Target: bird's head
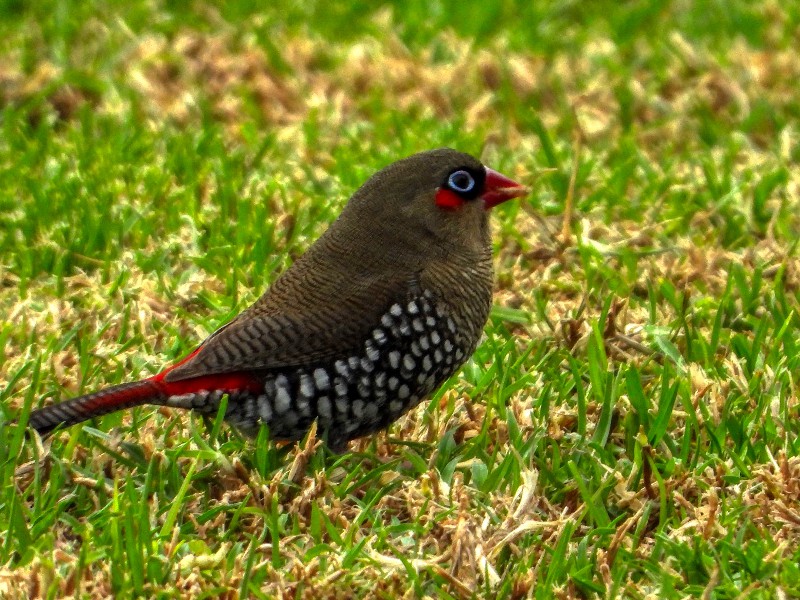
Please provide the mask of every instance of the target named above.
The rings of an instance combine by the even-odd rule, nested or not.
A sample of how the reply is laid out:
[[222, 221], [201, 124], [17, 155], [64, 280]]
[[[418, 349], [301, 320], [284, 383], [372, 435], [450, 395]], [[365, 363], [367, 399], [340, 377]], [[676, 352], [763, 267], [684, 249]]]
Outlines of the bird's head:
[[393, 252], [432, 252], [434, 248], [449, 252], [486, 252], [489, 244], [488, 210], [507, 200], [525, 195], [528, 191], [526, 187], [487, 167], [470, 155], [446, 148], [416, 154], [391, 164], [373, 175], [352, 197], [342, 215], [353, 229], [366, 222], [373, 224], [370, 234], [379, 245], [383, 239], [394, 242], [390, 246]]

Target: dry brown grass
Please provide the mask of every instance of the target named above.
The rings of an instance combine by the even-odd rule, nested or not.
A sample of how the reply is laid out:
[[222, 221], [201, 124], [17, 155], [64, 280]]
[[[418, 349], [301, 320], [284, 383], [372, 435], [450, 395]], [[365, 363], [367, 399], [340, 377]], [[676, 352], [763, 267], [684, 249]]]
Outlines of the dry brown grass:
[[[661, 219], [663, 206], [655, 205], [635, 220], [609, 218], [606, 208], [584, 203], [608, 183], [603, 168], [615, 151], [607, 142], [625, 135], [614, 88], [624, 86], [630, 91], [632, 123], [628, 131], [647, 168], [671, 180], [671, 192], [701, 193], [707, 183], [699, 164], [679, 160], [664, 171], [663, 152], [687, 155], [700, 147], [698, 130], [705, 112], [734, 129], [761, 102], [780, 113], [795, 101], [800, 62], [796, 49], [764, 51], [737, 40], [722, 57], [672, 33], [666, 64], [657, 76], [646, 68], [652, 50], [644, 41], [636, 49], [642, 66], [629, 81], [620, 81], [618, 48], [608, 39], [597, 39], [579, 52], [548, 57], [511, 50], [503, 39], [479, 51], [465, 40], [443, 33], [447, 56], [409, 50], [394, 36], [350, 44], [288, 35], [275, 40], [285, 65], [278, 68], [252, 38], [230, 29], [214, 35], [186, 29], [172, 38], [151, 34], [134, 40], [112, 79], [135, 93], [130, 97], [84, 90], [62, 82], [59, 69], [45, 62], [26, 75], [12, 60], [0, 68], [0, 106], [45, 100], [31, 117], [71, 120], [84, 103], [109, 116], [140, 109], [152, 128], [196, 126], [205, 102], [236, 144], [243, 122], [253, 115], [297, 155], [325, 174], [344, 125], [370, 120], [374, 106], [388, 106], [409, 118], [463, 118], [466, 128], [488, 131], [485, 154], [516, 156], [513, 176], [531, 179], [539, 166], [531, 159], [542, 143], [500, 99], [510, 92], [516, 99], [514, 110], [534, 110], [564, 153], [572, 146], [564, 132], [581, 131], [585, 164], [598, 165], [578, 184], [572, 242], [564, 244], [557, 234], [560, 221], [519, 212], [513, 225], [519, 236], [500, 240], [497, 304], [535, 313], [535, 293], [546, 297], [546, 317], [514, 328], [519, 349], [537, 343], [566, 348], [582, 359], [603, 303], [587, 278], [577, 247], [596, 247], [605, 269], [622, 272], [621, 252], [640, 248], [632, 293], [645, 295], [652, 282], [668, 282], [691, 296], [718, 298], [728, 286], [730, 264], [761, 269], [769, 282], [779, 273], [793, 303], [800, 283], [800, 265], [787, 239], [772, 222], [752, 245], [723, 244], [716, 233], [727, 214], [698, 210], [686, 228]], [[337, 470], [306, 474], [305, 466], [316, 446], [313, 439], [289, 452], [285, 465], [268, 481], [247, 470], [236, 457], [220, 466], [210, 487], [214, 497], [188, 500], [184, 517], [192, 522], [199, 509], [241, 502], [258, 509], [279, 497], [278, 513], [290, 514], [298, 532], [279, 542], [285, 566], [276, 570], [268, 559], [274, 549], [265, 541], [257, 549], [266, 558], [253, 569], [269, 573], [263, 591], [268, 597], [345, 598], [357, 591], [381, 597], [410, 597], [407, 568], [432, 574], [454, 597], [467, 598], [500, 585], [509, 556], [533, 557], [533, 572], [515, 575], [512, 597], [532, 597], [543, 566], [567, 526], [575, 526], [578, 540], [590, 531], [581, 497], [574, 489], [555, 505], [540, 491], [538, 470], [525, 469], [520, 487], [479, 495], [458, 469], [449, 485], [442, 480], [431, 452], [428, 471], [418, 479], [384, 470], [379, 483], [396, 485], [372, 506], [382, 523], [363, 522], [360, 488], [342, 500], [335, 489]], [[110, 276], [132, 273], [123, 290], [109, 297], [104, 283], [88, 269], [65, 279], [63, 295], [54, 298], [51, 280], [31, 280], [23, 297], [16, 295], [17, 276], [0, 267], [0, 307], [16, 332], [6, 345], [0, 380], [5, 381], [42, 351], [26, 340], [55, 338], [78, 322], [99, 338], [91, 360], [119, 365], [134, 378], [161, 366], [171, 330], [198, 341], [209, 332], [176, 319], [175, 306], [191, 306], [199, 290], [223, 291], [218, 278], [197, 272], [164, 294], [153, 278], [140, 274], [132, 256], [125, 254]], [[668, 533], [676, 540], [719, 540], [730, 533], [718, 518], [724, 498], [742, 498], [745, 517], [777, 540], [776, 559], [797, 556], [800, 524], [800, 462], [777, 449], [771, 462], [752, 465], [752, 476], [730, 485], [724, 465], [697, 474], [679, 469], [664, 482], [671, 509], [684, 519]], [[800, 211], [800, 168], [790, 159], [796, 152], [798, 129], [790, 125], [779, 131], [761, 128], [742, 136], [729, 173], [740, 183], [733, 202], [750, 202], [758, 174], [785, 167], [788, 181], [767, 205], [785, 210], [784, 230], [797, 230]], [[440, 399], [441, 410], [416, 410], [393, 428], [391, 438], [434, 442], [454, 427], [460, 444], [488, 428], [488, 451], [504, 457], [517, 451], [509, 441], [508, 425], [493, 412], [486, 426], [487, 406], [469, 395], [463, 380]], [[71, 528], [61, 523], [50, 554], [21, 568], [0, 570], [0, 595], [38, 597], [56, 577], [61, 596], [72, 594], [79, 582], [84, 597], [112, 597], [110, 565], [79, 570]], [[654, 549], [658, 511], [645, 511], [659, 493], [620, 475], [606, 502], [625, 511], [610, 544], [597, 555], [601, 580], [610, 587], [613, 564], [620, 549], [645, 560]], [[240, 584], [246, 555], [236, 556], [233, 570], [220, 568], [232, 545], [227, 542], [182, 557], [171, 586], [177, 595], [196, 598], [218, 585], [233, 591]], [[613, 362], [641, 365], [654, 359], [646, 325], [654, 323], [646, 305], [619, 300], [605, 346]], [[717, 421], [732, 389], [752, 393], [736, 354], [722, 347], [717, 374], [699, 365], [686, 365], [694, 403], [704, 403]], [[553, 405], [546, 421], [533, 414], [529, 406], [546, 383], [535, 375], [530, 385], [509, 398], [506, 406], [525, 435], [544, 430], [555, 441], [575, 435], [575, 405]], [[308, 560], [306, 552], [318, 543], [308, 534], [314, 505], [353, 543], [366, 540], [355, 566], [341, 566], [350, 548], [327, 538], [333, 550]], [[81, 383], [72, 348], [46, 353], [47, 389], [78, 390]], [[69, 459], [116, 482], [121, 468], [101, 447], [77, 445]], [[427, 534], [402, 548], [378, 543], [373, 536], [394, 522], [417, 523]], [[161, 418], [139, 427], [137, 441], [147, 459], [164, 460]], [[368, 440], [353, 443], [352, 450], [374, 452], [374, 462], [398, 459], [398, 447], [381, 434], [373, 447]], [[129, 308], [131, 334], [150, 340], [148, 347], [118, 348], [122, 312]], [[659, 586], [642, 583], [637, 573], [622, 581], [621, 591], [655, 598]], [[259, 515], [242, 518], [238, 540], [257, 539], [265, 524]], [[166, 412], [176, 440], [191, 438], [190, 418]], [[316, 113], [321, 126], [316, 145], [308, 147], [300, 129]], [[199, 539], [226, 526], [226, 512], [194, 528]], [[654, 324], [667, 326], [678, 317], [672, 304], [658, 304]], [[89, 498], [101, 483], [70, 470], [70, 485], [89, 487]], [[670, 427], [678, 438], [686, 423], [684, 408], [676, 407]], [[188, 230], [169, 242], [194, 249], [198, 234]], [[589, 402], [587, 435], [592, 435], [601, 407]], [[552, 590], [556, 597], [578, 597], [579, 590], [571, 584]], [[790, 412], [798, 414], [797, 387], [787, 393]], [[707, 158], [719, 168], [729, 159], [713, 149]], [[159, 550], [169, 560], [180, 541], [177, 537]], [[618, 202], [634, 201], [639, 191], [632, 184]], [[670, 558], [662, 567], [678, 575], [683, 567]], [[242, 303], [254, 299], [260, 290], [242, 290]], [[621, 419], [632, 409], [622, 397], [618, 410]], [[162, 514], [158, 495], [152, 497], [152, 514]], [[23, 396], [13, 393], [11, 407], [17, 409]], [[611, 434], [624, 447], [624, 431]], [[112, 448], [125, 440], [113, 433]]]

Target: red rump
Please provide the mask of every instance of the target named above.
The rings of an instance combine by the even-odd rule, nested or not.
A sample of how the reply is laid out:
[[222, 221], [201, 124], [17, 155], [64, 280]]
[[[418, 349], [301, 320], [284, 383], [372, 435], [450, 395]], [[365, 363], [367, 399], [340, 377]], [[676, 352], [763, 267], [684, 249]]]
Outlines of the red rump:
[[250, 372], [223, 373], [204, 376], [171, 382], [166, 382], [165, 377], [169, 372], [193, 358], [199, 352], [199, 348], [180, 361], [148, 380], [157, 385], [164, 394], [170, 396], [188, 394], [203, 391], [242, 391], [261, 392], [263, 383]]
[[203, 391], [212, 391], [219, 390], [228, 392], [243, 391], [260, 392], [262, 388], [262, 383], [250, 373], [241, 372], [235, 373], [210, 375], [173, 382], [164, 382], [157, 379], [164, 373], [157, 375], [154, 379], [159, 385], [167, 396], [187, 394]]

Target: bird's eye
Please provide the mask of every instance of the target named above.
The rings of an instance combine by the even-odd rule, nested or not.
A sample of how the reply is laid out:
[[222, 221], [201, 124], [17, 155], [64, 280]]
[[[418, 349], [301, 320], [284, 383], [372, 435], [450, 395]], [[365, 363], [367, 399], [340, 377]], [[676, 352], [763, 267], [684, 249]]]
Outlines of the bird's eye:
[[458, 193], [469, 193], [475, 188], [475, 179], [467, 170], [457, 170], [450, 174], [447, 184], [449, 188]]

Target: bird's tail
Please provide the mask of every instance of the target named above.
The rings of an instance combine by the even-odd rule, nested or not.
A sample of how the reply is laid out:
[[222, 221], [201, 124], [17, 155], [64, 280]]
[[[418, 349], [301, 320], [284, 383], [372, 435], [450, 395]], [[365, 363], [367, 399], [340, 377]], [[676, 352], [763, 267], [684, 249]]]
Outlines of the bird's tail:
[[40, 435], [45, 436], [60, 426], [67, 427], [105, 414], [132, 407], [147, 404], [161, 405], [167, 401], [167, 396], [159, 382], [147, 379], [142, 381], [114, 386], [97, 392], [82, 396], [36, 410], [31, 412], [28, 422], [29, 426], [36, 430]]

